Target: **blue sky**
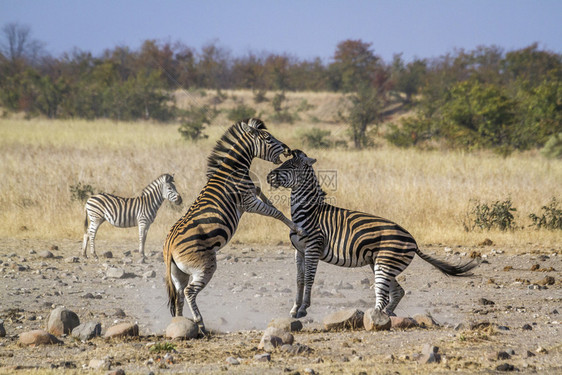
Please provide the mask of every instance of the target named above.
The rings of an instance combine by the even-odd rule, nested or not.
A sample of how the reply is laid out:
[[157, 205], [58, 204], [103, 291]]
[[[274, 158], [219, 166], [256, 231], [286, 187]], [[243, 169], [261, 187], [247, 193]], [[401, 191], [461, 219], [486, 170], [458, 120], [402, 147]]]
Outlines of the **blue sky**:
[[540, 48], [562, 53], [562, 1], [554, 0], [529, 1], [515, 0], [459, 0], [381, 1], [285, 0], [281, 1], [263, 0], [156, 1], [136, 0], [0, 0], [0, 27], [12, 22], [31, 27], [32, 37], [45, 43], [46, 50], [55, 56], [70, 51], [75, 47], [98, 55], [105, 49], [124, 44], [136, 50], [145, 39], [179, 41], [198, 50], [206, 44], [214, 42], [230, 51], [233, 56], [242, 56], [249, 52], [287, 53], [302, 59], [322, 58], [326, 62], [330, 61], [339, 42], [348, 39], [359, 39], [372, 44], [373, 51], [389, 63], [394, 53], [403, 53], [404, 59], [437, 57], [458, 48], [469, 50], [481, 45], [496, 45], [508, 50], [518, 49], [538, 41]]

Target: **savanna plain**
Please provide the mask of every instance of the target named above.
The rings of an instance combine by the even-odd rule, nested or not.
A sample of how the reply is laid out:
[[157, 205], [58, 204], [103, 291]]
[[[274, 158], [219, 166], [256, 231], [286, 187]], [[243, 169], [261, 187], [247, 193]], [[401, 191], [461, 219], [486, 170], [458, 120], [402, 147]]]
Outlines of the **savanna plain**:
[[[106, 368], [89, 368], [92, 359], [106, 360], [112, 370], [121, 369], [128, 373], [342, 373], [493, 373], [514, 370], [524, 373], [561, 373], [562, 369], [561, 232], [534, 228], [528, 214], [537, 213], [554, 197], [561, 199], [562, 161], [545, 159], [539, 152], [514, 153], [505, 157], [486, 152], [467, 153], [436, 148], [429, 150], [398, 149], [377, 140], [374, 147], [359, 151], [348, 148], [312, 149], [304, 143], [303, 132], [313, 127], [330, 130], [333, 139], [346, 139], [346, 126], [333, 121], [339, 101], [328, 94], [287, 94], [295, 104], [305, 99], [310, 106], [293, 125], [269, 123], [265, 107], [260, 114], [273, 134], [292, 148], [299, 148], [318, 160], [316, 167], [331, 204], [387, 217], [405, 227], [417, 240], [423, 251], [455, 264], [479, 253], [484, 261], [470, 277], [448, 278], [418, 258], [398, 277], [407, 293], [395, 312], [400, 316], [431, 314], [436, 325], [378, 332], [359, 330], [327, 331], [321, 323], [326, 314], [353, 307], [364, 311], [374, 306], [373, 276], [368, 268], [346, 269], [320, 264], [308, 316], [302, 319], [303, 329], [294, 333], [294, 341], [307, 349], [299, 353], [274, 349], [266, 362], [254, 358], [265, 352], [258, 347], [266, 325], [274, 318], [288, 317], [296, 288], [293, 255], [286, 227], [278, 221], [246, 213], [233, 240], [218, 254], [218, 269], [212, 281], [198, 297], [198, 304], [212, 333], [204, 339], [169, 341], [162, 335], [171, 318], [166, 303], [162, 246], [168, 230], [184, 214], [205, 183], [206, 156], [230, 123], [222, 114], [205, 131], [209, 138], [194, 142], [183, 140], [177, 130], [179, 124], [133, 123], [105, 121], [26, 119], [15, 117], [0, 118], [0, 314], [7, 336], [0, 338], [0, 373], [106, 373]], [[97, 233], [97, 253], [112, 252], [112, 258], [80, 258], [84, 221], [83, 203], [72, 192], [89, 184], [93, 190], [132, 198], [161, 173], [172, 173], [184, 202], [179, 208], [165, 201], [148, 233], [146, 263], [139, 262], [137, 229], [116, 229], [105, 223]], [[139, 324], [140, 336], [120, 339], [97, 337], [86, 342], [62, 335], [60, 344], [31, 347], [17, 343], [21, 332], [45, 328], [48, 314], [59, 305], [76, 312], [82, 322], [100, 321], [103, 331], [120, 321]], [[465, 230], [466, 220], [475, 201], [490, 202], [511, 200], [516, 227], [512, 230]], [[257, 159], [252, 166], [254, 180], [277, 207], [290, 217], [289, 191], [269, 188], [264, 178], [274, 165]], [[440, 363], [422, 363], [418, 357], [426, 343], [439, 347]], [[234, 105], [250, 93], [231, 92], [223, 105]], [[125, 269], [127, 277], [115, 279], [106, 274], [112, 266]], [[47, 249], [53, 257], [42, 256]]]

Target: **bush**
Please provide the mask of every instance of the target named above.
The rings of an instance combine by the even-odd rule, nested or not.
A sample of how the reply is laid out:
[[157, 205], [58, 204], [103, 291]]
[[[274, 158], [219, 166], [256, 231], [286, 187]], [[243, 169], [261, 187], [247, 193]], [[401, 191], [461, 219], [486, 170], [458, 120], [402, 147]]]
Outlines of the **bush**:
[[305, 144], [312, 148], [327, 148], [331, 147], [332, 143], [325, 138], [330, 136], [331, 132], [327, 130], [323, 130], [318, 128], [313, 128], [302, 133], [304, 140]]
[[267, 101], [266, 95], [267, 91], [265, 90], [256, 90], [258, 91], [254, 91], [254, 98], [253, 96], [254, 103], [258, 104]]
[[503, 201], [497, 201], [490, 205], [476, 200], [471, 200], [474, 205], [468, 212], [463, 223], [464, 228], [467, 232], [472, 231], [476, 228], [485, 229], [485, 230], [498, 229], [503, 231], [516, 229], [515, 220], [512, 212], [516, 212], [516, 208], [512, 207], [512, 203], [509, 198]]
[[562, 132], [551, 136], [545, 144], [541, 152], [544, 156], [550, 159], [562, 159]]
[[228, 111], [227, 117], [230, 121], [235, 122], [237, 122], [243, 119], [255, 117], [257, 112], [256, 110], [244, 104], [239, 104], [238, 106]]
[[533, 223], [531, 226], [534, 226], [538, 229], [542, 228], [546, 229], [553, 230], [557, 229], [562, 230], [562, 208], [558, 208], [558, 202], [554, 196], [548, 205], [542, 207], [541, 210], [543, 211], [541, 216], [534, 214], [530, 214], [529, 216]]
[[94, 190], [92, 186], [88, 184], [84, 184], [84, 186], [81, 182], [77, 182], [79, 183], [75, 185], [70, 185], [71, 200], [76, 201], [85, 202], [90, 196], [94, 195]]
[[189, 139], [195, 141], [209, 137], [202, 133], [206, 125], [210, 125], [213, 119], [217, 116], [218, 112], [206, 106], [200, 107], [192, 107], [188, 110], [180, 111], [181, 124], [178, 130], [181, 135], [184, 139]]

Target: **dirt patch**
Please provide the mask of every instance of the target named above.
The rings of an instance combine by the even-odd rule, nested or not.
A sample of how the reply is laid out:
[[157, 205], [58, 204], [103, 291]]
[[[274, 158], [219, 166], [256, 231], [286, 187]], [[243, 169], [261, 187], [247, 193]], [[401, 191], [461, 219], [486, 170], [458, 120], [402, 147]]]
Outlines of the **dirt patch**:
[[[350, 307], [366, 310], [374, 305], [373, 276], [368, 268], [346, 269], [320, 264], [313, 292], [313, 301], [301, 332], [294, 333], [296, 343], [309, 348], [299, 353], [276, 349], [263, 363], [254, 356], [265, 353], [257, 348], [267, 323], [274, 318], [287, 316], [293, 302], [295, 286], [295, 270], [292, 251], [288, 245], [272, 246], [231, 245], [219, 252], [219, 268], [211, 282], [197, 299], [207, 327], [213, 330], [209, 338], [169, 343], [162, 335], [170, 319], [163, 280], [164, 266], [160, 253], [161, 244], [156, 242], [147, 244], [149, 257], [146, 263], [139, 263], [134, 243], [122, 241], [98, 241], [99, 254], [111, 250], [113, 258], [73, 259], [79, 255], [80, 241], [45, 241], [1, 239], [0, 244], [0, 315], [7, 333], [0, 341], [0, 373], [41, 370], [72, 373], [88, 367], [91, 360], [105, 360], [109, 367], [131, 373], [284, 373], [446, 373], [457, 371], [468, 373], [485, 373], [512, 369], [521, 372], [558, 373], [562, 372], [562, 282], [562, 253], [560, 248], [537, 250], [508, 249], [504, 251], [490, 247], [446, 249], [434, 247], [423, 250], [455, 264], [475, 250], [485, 256], [485, 261], [469, 278], [448, 278], [417, 257], [398, 279], [407, 293], [395, 312], [402, 317], [428, 312], [440, 325], [436, 327], [378, 332], [354, 331], [326, 332], [321, 325], [322, 318], [331, 312]], [[25, 348], [17, 343], [19, 334], [26, 331], [45, 328], [47, 315], [57, 306], [65, 306], [79, 315], [81, 322], [96, 321], [101, 323], [103, 332], [116, 323], [130, 322], [139, 324], [141, 337], [125, 339], [97, 338], [83, 342], [67, 336], [59, 337], [64, 344]], [[418, 359], [426, 344], [436, 346], [441, 359], [440, 363], [420, 364]], [[123, 269], [123, 278], [108, 277], [110, 266]], [[49, 250], [54, 257], [45, 257], [44, 250]], [[191, 316], [186, 306], [185, 315]]]

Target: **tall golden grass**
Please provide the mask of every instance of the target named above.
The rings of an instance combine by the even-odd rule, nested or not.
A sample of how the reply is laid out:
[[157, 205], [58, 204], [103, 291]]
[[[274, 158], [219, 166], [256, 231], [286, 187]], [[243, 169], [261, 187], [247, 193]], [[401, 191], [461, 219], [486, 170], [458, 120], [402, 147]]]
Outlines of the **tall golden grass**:
[[[561, 248], [562, 231], [538, 231], [528, 227], [530, 213], [536, 213], [554, 196], [561, 198], [562, 162], [546, 160], [536, 152], [514, 154], [506, 158], [487, 153], [405, 150], [383, 145], [376, 148], [359, 151], [337, 149], [321, 150], [307, 149], [300, 136], [305, 128], [319, 126], [332, 129], [334, 133], [343, 134], [344, 127], [325, 122], [312, 124], [302, 120], [292, 125], [267, 124], [271, 132], [293, 148], [300, 148], [318, 160], [316, 168], [337, 177], [337, 186], [329, 185], [326, 189], [331, 201], [339, 206], [371, 213], [394, 220], [411, 232], [421, 245], [433, 244], [473, 246], [490, 237], [496, 245], [526, 249], [530, 247]], [[226, 120], [221, 120], [224, 126], [214, 125], [207, 130], [209, 138], [196, 143], [182, 140], [177, 130], [179, 124], [171, 125], [74, 120], [26, 120], [0, 118], [0, 237], [53, 239], [62, 238], [82, 239], [84, 218], [83, 203], [71, 200], [70, 187], [79, 183], [92, 185], [96, 191], [108, 192], [123, 196], [136, 196], [151, 181], [162, 173], [175, 173], [177, 187], [184, 199], [183, 207], [177, 208], [168, 202], [162, 207], [148, 235], [149, 241], [163, 241], [169, 229], [185, 212], [205, 183], [206, 158], [218, 138], [229, 124]], [[517, 209], [515, 216], [522, 229], [506, 232], [464, 232], [462, 221], [472, 199], [490, 202], [510, 198]], [[274, 244], [288, 240], [288, 229], [280, 222], [252, 214], [245, 214], [234, 240], [241, 243]], [[289, 216], [288, 191], [270, 189], [265, 182], [265, 176], [274, 166], [258, 159], [253, 166], [257, 181], [282, 211]], [[98, 238], [137, 238], [136, 230], [116, 229], [105, 223], [98, 233]]]

